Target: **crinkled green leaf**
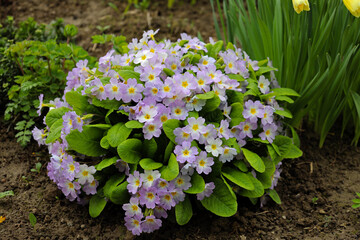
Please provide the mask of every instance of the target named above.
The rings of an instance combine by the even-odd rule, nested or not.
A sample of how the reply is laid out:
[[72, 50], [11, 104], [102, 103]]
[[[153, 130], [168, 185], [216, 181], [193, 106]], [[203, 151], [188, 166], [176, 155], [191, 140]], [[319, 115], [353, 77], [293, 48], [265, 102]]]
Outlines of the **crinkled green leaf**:
[[107, 134], [107, 139], [111, 147], [116, 147], [128, 138], [132, 130], [132, 129], [127, 128], [124, 123], [117, 123], [116, 125], [112, 126], [109, 130]]
[[176, 220], [179, 225], [184, 225], [188, 223], [192, 216], [193, 215], [192, 206], [188, 195], [186, 195], [185, 200], [175, 205], [175, 212]]
[[170, 181], [174, 179], [178, 176], [179, 172], [179, 165], [174, 154], [171, 154], [169, 159], [168, 164], [167, 166], [163, 166], [160, 170], [161, 176], [162, 178], [168, 181]]
[[241, 148], [245, 157], [245, 158], [253, 168], [257, 171], [261, 173], [265, 171], [265, 165], [263, 161], [259, 155], [245, 148]]
[[153, 159], [149, 158], [143, 158], [145, 159], [141, 159], [139, 163], [141, 167], [145, 170], [154, 170], [162, 167], [163, 165], [163, 164], [159, 162], [155, 162]]
[[224, 167], [222, 170], [222, 174], [228, 179], [232, 182], [243, 188], [250, 190], [254, 190], [254, 186], [252, 182], [249, 178], [248, 175], [233, 168], [228, 167]]
[[137, 164], [141, 158], [142, 144], [142, 143], [139, 139], [131, 138], [129, 139], [128, 139], [119, 144], [117, 148], [117, 151], [121, 159], [126, 162], [132, 164]]
[[90, 200], [89, 205], [89, 212], [90, 216], [94, 218], [100, 215], [100, 214], [103, 210], [105, 207], [107, 202], [104, 197], [101, 197], [97, 195], [93, 195]]
[[196, 172], [195, 171], [191, 178], [191, 187], [183, 192], [186, 192], [184, 193], [195, 194], [200, 193], [204, 191], [205, 187], [205, 182], [202, 176], [201, 176]]

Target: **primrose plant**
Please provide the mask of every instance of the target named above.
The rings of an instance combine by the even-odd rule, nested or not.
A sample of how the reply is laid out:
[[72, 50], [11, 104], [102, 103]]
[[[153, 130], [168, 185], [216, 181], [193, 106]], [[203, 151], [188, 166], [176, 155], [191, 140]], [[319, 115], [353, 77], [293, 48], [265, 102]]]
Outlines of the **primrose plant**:
[[134, 39], [128, 45], [126, 54], [117, 55], [113, 49], [100, 59], [96, 68], [90, 69], [86, 60], [78, 62], [76, 66], [67, 76], [67, 85], [62, 99], [56, 99], [50, 103], [40, 103], [40, 108], [47, 105], [50, 109], [45, 118], [46, 129], [33, 129], [34, 138], [40, 143], [48, 145], [51, 158], [47, 166], [49, 176], [58, 186], [69, 200], [83, 203], [89, 200], [89, 212], [92, 217], [98, 217], [108, 202], [120, 204], [125, 211], [125, 225], [133, 234], [148, 233], [160, 228], [163, 219], [172, 213], [180, 225], [185, 224], [192, 218], [194, 202], [198, 200], [204, 208], [220, 216], [229, 217], [237, 212], [237, 195], [248, 197], [254, 204], [259, 197], [262, 205], [265, 194], [280, 204], [280, 199], [274, 188], [280, 175], [279, 168], [283, 158], [296, 158], [302, 156], [297, 135], [292, 128], [285, 132], [284, 117], [291, 118], [291, 112], [280, 106], [282, 102], [293, 102], [291, 98], [299, 95], [293, 90], [279, 87], [274, 76], [274, 69], [269, 61], [252, 61], [246, 53], [230, 44], [223, 50], [223, 41], [206, 43], [183, 33], [177, 43], [166, 40], [157, 42], [154, 37], [156, 31], [144, 32], [142, 40]]

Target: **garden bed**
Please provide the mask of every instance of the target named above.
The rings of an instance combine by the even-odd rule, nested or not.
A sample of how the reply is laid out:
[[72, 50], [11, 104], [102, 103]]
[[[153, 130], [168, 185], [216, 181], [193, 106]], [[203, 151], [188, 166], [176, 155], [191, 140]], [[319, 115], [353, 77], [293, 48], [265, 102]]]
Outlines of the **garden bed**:
[[[322, 150], [317, 148], [318, 140], [311, 132], [301, 133], [302, 147], [304, 154], [300, 159], [285, 161], [277, 190], [282, 200], [282, 205], [277, 205], [271, 201], [263, 208], [254, 207], [247, 199], [241, 199], [239, 203], [239, 211], [235, 216], [228, 218], [221, 218], [205, 212], [196, 211], [192, 220], [185, 226], [179, 226], [173, 221], [166, 221], [161, 229], [152, 234], [145, 234], [140, 237], [147, 239], [304, 239], [358, 239], [360, 235], [360, 212], [351, 208], [351, 201], [357, 188], [357, 184], [360, 180], [360, 147], [355, 148], [349, 145], [350, 139], [340, 139], [338, 135], [330, 136]], [[46, 150], [33, 144], [24, 149], [15, 142], [13, 132], [7, 133], [6, 128], [2, 127], [0, 131], [0, 192], [7, 190], [14, 190], [15, 196], [0, 199], [0, 215], [5, 216], [6, 220], [0, 225], [0, 235], [5, 239], [66, 239], [70, 238], [79, 239], [115, 239], [119, 237], [129, 239], [133, 238], [132, 234], [126, 230], [123, 221], [123, 210], [118, 206], [114, 205], [108, 206], [102, 214], [96, 219], [92, 219], [88, 213], [88, 208], [68, 201], [46, 175], [46, 165], [48, 161]], [[34, 213], [37, 218], [37, 222], [34, 229], [27, 218], [30, 212]], [[43, 165], [39, 174], [30, 171], [38, 161]]]
[[[206, 212], [195, 211], [192, 220], [186, 225], [181, 227], [176, 224], [175, 219], [164, 222], [164, 227], [152, 234], [144, 234], [139, 238], [148, 239], [358, 239], [360, 235], [360, 211], [350, 208], [360, 180], [360, 148], [350, 147], [350, 138], [340, 139], [339, 134], [330, 134], [323, 148], [318, 150], [318, 138], [306, 129], [300, 135], [304, 154], [300, 159], [284, 161], [282, 174], [277, 189], [282, 201], [281, 206], [269, 201], [264, 208], [255, 207], [246, 199], [240, 199], [238, 214], [229, 218], [221, 218]], [[7, 239], [133, 239], [132, 234], [125, 229], [123, 218], [123, 210], [118, 206], [109, 204], [104, 211], [96, 220], [89, 216], [88, 207], [69, 202], [46, 175], [46, 166], [49, 160], [46, 149], [40, 148], [34, 143], [24, 149], [16, 143], [14, 133], [1, 124], [0, 135], [0, 192], [13, 190], [16, 195], [0, 199], [0, 216], [5, 216], [6, 220], [0, 224], [0, 237]], [[200, 32], [206, 41], [209, 36], [215, 36], [210, 3], [198, 0], [194, 7], [184, 0], [176, 4], [172, 10], [166, 8], [167, 1], [158, 1], [145, 11], [132, 8], [123, 19], [121, 14], [127, 4], [116, 2], [119, 12], [108, 6], [108, 1], [53, 1], [49, 3], [38, 0], [23, 2], [1, 0], [1, 18], [12, 14], [18, 22], [31, 16], [40, 22], [48, 23], [57, 17], [63, 17], [66, 23], [74, 23], [79, 29], [77, 43], [83, 46], [92, 55], [103, 55], [104, 50], [93, 46], [90, 39], [92, 35], [101, 33], [97, 26], [111, 26], [105, 33], [124, 34], [128, 40], [134, 37], [140, 37], [143, 31], [152, 28], [160, 28], [159, 38], [177, 39], [182, 31], [194, 35]], [[29, 222], [29, 213], [33, 213], [37, 219], [34, 229]], [[39, 161], [42, 165], [40, 173], [30, 172]]]

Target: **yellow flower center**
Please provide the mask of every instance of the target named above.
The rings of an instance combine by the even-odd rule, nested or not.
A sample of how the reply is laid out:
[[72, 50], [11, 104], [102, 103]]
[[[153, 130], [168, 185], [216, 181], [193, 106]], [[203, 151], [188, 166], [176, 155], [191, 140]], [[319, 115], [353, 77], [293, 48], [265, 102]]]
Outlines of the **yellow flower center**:
[[135, 183], [136, 186], [140, 186], [140, 180], [136, 180]]
[[147, 198], [151, 200], [155, 197], [153, 193], [147, 193]]
[[152, 175], [149, 175], [147, 178], [148, 182], [149, 180], [150, 182], [154, 180]]
[[174, 71], [175, 70], [177, 69], [177, 65], [176, 64], [172, 64], [171, 67]]
[[270, 130], [268, 130], [264, 133], [267, 135], [270, 135]]
[[230, 62], [228, 65], [229, 68], [232, 68], [233, 66], [232, 62], [231, 64]]
[[178, 180], [177, 178], [177, 183], [178, 185], [182, 185], [184, 183], [183, 179], [179, 178]]
[[205, 59], [203, 62], [203, 65], [207, 65], [208, 63], [207, 59], [206, 61]]
[[73, 183], [69, 182], [68, 185], [69, 188], [71, 189], [75, 188], [74, 187]]
[[146, 60], [146, 55], [144, 55], [140, 58], [143, 60]]
[[188, 150], [184, 150], [183, 153], [184, 156], [188, 156], [190, 152]]
[[112, 88], [113, 92], [117, 92], [118, 91], [118, 87], [117, 86], [113, 86]]
[[211, 146], [212, 150], [216, 150], [217, 149], [217, 145], [213, 144]]
[[205, 165], [205, 161], [204, 160], [200, 160], [199, 165], [202, 167], [206, 166]]
[[256, 109], [255, 108], [251, 108], [250, 112], [252, 115], [256, 114]]
[[160, 122], [164, 122], [163, 123], [167, 121], [168, 119], [169, 118], [165, 115], [163, 115], [164, 116], [161, 116], [160, 120], [162, 121]]
[[85, 170], [85, 171], [82, 172], [82, 174], [84, 177], [88, 176], [89, 172]]
[[72, 173], [75, 169], [75, 167], [72, 163], [69, 167], [69, 169]]
[[149, 125], [148, 128], [149, 131], [154, 131], [155, 130], [155, 126], [153, 125]]
[[244, 131], [248, 131], [250, 127], [249, 125], [245, 125], [244, 127]]
[[186, 88], [189, 84], [187, 83], [189, 82], [185, 81], [183, 82], [182, 83], [182, 87]]
[[135, 89], [132, 87], [128, 89], [129, 94], [134, 94], [135, 93]]
[[163, 88], [164, 92], [169, 92], [170, 91], [170, 87], [168, 86], [166, 86]]
[[170, 194], [169, 196], [168, 194], [164, 196], [164, 199], [168, 201], [172, 200], [171, 199]]
[[228, 154], [229, 153], [229, 149], [225, 149], [224, 152], [224, 154]]
[[138, 210], [138, 206], [136, 205], [132, 205], [132, 209], [133, 211], [137, 211]]
[[198, 81], [198, 85], [204, 85], [204, 80], [203, 79], [199, 79]]
[[180, 115], [182, 113], [181, 109], [177, 108], [175, 111], [175, 114]]
[[104, 92], [104, 87], [100, 86], [99, 89], [100, 92]]
[[198, 124], [194, 124], [192, 128], [195, 132], [196, 131], [199, 129]]

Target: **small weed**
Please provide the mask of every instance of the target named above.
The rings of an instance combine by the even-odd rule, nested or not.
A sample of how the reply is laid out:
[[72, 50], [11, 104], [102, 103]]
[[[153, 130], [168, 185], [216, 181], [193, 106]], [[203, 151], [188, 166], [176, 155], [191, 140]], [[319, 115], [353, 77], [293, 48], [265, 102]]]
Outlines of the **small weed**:
[[29, 220], [32, 227], [34, 228], [36, 223], [37, 223], [37, 219], [33, 213], [29, 213]]
[[38, 162], [35, 164], [35, 168], [34, 168], [29, 171], [34, 172], [40, 174], [41, 169], [42, 165], [40, 162]]
[[312, 198], [311, 202], [312, 200], [312, 204], [316, 205], [319, 198], [315, 197], [313, 198]]

